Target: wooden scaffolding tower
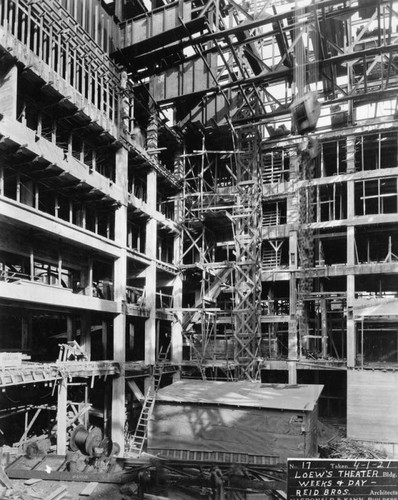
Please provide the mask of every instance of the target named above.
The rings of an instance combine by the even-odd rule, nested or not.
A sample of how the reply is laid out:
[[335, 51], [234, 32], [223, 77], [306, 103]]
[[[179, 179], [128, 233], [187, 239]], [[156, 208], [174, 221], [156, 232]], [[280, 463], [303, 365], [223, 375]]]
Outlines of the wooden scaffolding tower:
[[260, 366], [259, 361], [261, 338], [260, 316], [261, 310], [261, 175], [258, 158], [259, 140], [258, 127], [250, 127], [239, 130], [236, 135], [237, 141], [236, 168], [237, 179], [236, 192], [237, 201], [233, 215], [234, 223], [236, 260], [235, 265], [235, 288], [234, 321], [235, 357], [238, 367], [237, 378], [247, 378], [253, 380], [260, 379]]

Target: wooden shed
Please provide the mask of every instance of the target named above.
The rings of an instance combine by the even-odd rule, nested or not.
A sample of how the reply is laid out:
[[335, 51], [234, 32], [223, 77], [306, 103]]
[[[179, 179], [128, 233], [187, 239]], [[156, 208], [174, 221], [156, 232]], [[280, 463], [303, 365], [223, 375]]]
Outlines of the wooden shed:
[[284, 462], [288, 457], [304, 457], [317, 456], [317, 401], [324, 386], [318, 385], [294, 385], [253, 383], [248, 381], [230, 382], [208, 381], [181, 381], [159, 390], [148, 432], [148, 451], [155, 453], [163, 452], [169, 454], [176, 450], [189, 450], [199, 452], [221, 452], [273, 457], [272, 463]]

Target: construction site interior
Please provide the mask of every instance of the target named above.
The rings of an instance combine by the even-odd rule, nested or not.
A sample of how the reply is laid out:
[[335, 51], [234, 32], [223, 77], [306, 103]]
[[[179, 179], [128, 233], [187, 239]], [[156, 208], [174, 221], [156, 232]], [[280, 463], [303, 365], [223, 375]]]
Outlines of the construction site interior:
[[[210, 464], [245, 465], [252, 490], [271, 471], [261, 496], [230, 486], [228, 499], [286, 498], [282, 485], [286, 456], [319, 457], [319, 420], [340, 430], [347, 442], [377, 451], [384, 457], [398, 458], [398, 21], [398, 0], [2, 0], [0, 4], [0, 457], [8, 477], [0, 479], [0, 489], [9, 478], [33, 478], [50, 456], [63, 457], [54, 470], [76, 472], [70, 453], [80, 453], [94, 461], [94, 482], [107, 464], [123, 462], [122, 474], [138, 475], [143, 457], [156, 456], [182, 467], [200, 467], [202, 483], [195, 475], [173, 499], [205, 498]], [[12, 465], [25, 456], [24, 466]]]

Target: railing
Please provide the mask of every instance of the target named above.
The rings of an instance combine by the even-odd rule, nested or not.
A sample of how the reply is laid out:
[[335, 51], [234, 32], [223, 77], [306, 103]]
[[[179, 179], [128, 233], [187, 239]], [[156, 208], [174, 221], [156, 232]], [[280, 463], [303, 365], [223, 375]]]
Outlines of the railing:
[[82, 285], [80, 282], [76, 282], [74, 286], [73, 293], [88, 296], [99, 298], [105, 300], [113, 300], [114, 296], [113, 283], [107, 280], [98, 280], [97, 282], [93, 282], [90, 291], [90, 287]]
[[21, 271], [17, 271], [4, 267], [0, 266], [0, 281], [11, 282], [13, 282], [23, 280], [30, 280], [30, 274], [27, 274]]

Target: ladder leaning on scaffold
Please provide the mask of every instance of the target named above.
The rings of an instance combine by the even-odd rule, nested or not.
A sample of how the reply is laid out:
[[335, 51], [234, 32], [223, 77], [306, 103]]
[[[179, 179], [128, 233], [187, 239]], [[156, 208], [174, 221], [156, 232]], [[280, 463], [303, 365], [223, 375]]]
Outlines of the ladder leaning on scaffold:
[[167, 357], [170, 349], [170, 343], [164, 353], [162, 348], [159, 352], [158, 358], [154, 366], [149, 386], [144, 399], [140, 415], [134, 434], [129, 443], [129, 452], [133, 454], [141, 455], [147, 438], [149, 422], [153, 412], [157, 392], [160, 387], [161, 378], [167, 361]]

